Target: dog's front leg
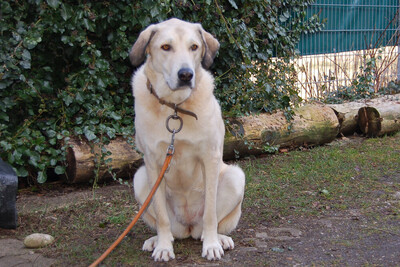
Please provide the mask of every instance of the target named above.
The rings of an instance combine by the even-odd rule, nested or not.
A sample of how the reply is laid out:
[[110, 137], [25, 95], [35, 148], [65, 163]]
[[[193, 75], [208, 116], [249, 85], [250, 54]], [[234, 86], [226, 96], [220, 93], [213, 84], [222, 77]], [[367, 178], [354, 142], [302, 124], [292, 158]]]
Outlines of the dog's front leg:
[[[157, 236], [149, 239], [145, 241], [143, 248], [144, 250], [153, 251], [152, 256], [155, 261], [168, 261], [175, 258], [175, 256], [172, 243], [174, 239], [171, 230], [169, 218], [166, 205], [166, 200], [165, 189], [166, 185], [165, 181], [162, 181], [152, 200], [152, 204], [156, 218], [156, 224]], [[148, 176], [148, 180], [151, 187], [153, 186], [157, 177], [158, 177], [157, 168], [148, 165], [151, 164], [146, 164], [146, 169]]]
[[224, 251], [219, 241], [218, 236], [217, 229], [218, 225], [217, 216], [217, 207], [216, 203], [217, 199], [217, 195], [218, 179], [219, 174], [221, 157], [217, 156], [207, 158], [204, 163], [205, 177], [205, 205], [203, 219], [203, 228], [202, 237], [203, 243], [202, 252], [202, 256], [210, 260], [218, 260], [224, 255]]

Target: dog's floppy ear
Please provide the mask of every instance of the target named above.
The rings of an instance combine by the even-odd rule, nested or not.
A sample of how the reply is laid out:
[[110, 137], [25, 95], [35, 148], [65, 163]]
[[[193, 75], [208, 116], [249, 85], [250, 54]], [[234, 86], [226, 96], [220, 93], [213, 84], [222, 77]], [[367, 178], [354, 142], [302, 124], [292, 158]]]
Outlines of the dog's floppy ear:
[[203, 68], [208, 69], [212, 64], [218, 50], [220, 46], [219, 42], [209, 33], [207, 32], [200, 26], [200, 33], [202, 37], [205, 49], [204, 48], [204, 53], [202, 61], [202, 64]]
[[142, 64], [146, 58], [146, 51], [147, 47], [155, 33], [156, 33], [156, 29], [155, 25], [150, 25], [150, 26], [145, 29], [145, 30], [141, 32], [138, 38], [131, 49], [129, 56], [131, 63], [134, 66], [138, 66]]

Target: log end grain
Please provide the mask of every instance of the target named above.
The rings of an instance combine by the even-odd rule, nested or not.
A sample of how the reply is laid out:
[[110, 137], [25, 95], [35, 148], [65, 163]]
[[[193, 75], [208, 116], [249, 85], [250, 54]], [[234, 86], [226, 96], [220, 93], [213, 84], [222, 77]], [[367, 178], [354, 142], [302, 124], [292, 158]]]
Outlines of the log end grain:
[[377, 136], [381, 129], [381, 120], [380, 115], [377, 109], [373, 107], [363, 107], [359, 109], [358, 114], [358, 124], [361, 131], [361, 132], [370, 137], [372, 137]]

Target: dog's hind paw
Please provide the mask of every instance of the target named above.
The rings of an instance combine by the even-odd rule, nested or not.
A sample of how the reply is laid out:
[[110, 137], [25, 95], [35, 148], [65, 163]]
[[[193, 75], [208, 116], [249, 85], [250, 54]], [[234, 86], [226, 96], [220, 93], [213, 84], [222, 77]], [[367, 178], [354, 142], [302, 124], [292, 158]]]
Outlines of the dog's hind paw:
[[231, 237], [225, 235], [219, 234], [218, 235], [218, 239], [220, 243], [224, 250], [233, 249], [234, 249], [234, 243]]
[[154, 236], [150, 238], [145, 241], [143, 245], [142, 250], [147, 251], [153, 251], [155, 247], [156, 247], [158, 242], [158, 237], [156, 236]]

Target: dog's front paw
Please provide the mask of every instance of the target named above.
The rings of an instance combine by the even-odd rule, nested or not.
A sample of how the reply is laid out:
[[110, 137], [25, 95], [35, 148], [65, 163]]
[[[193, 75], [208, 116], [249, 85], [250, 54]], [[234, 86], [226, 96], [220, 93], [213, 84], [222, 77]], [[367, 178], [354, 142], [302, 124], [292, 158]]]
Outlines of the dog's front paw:
[[158, 236], [153, 236], [145, 241], [143, 247], [141, 248], [145, 251], [153, 251], [152, 256], [153, 257], [155, 261], [168, 261], [175, 258], [175, 255], [173, 249], [172, 242], [168, 240], [163, 241], [165, 242], [160, 241]]
[[172, 245], [170, 246], [164, 246], [166, 247], [160, 246], [156, 246], [153, 252], [152, 257], [153, 257], [155, 261], [165, 261], [165, 262], [170, 260], [175, 259], [175, 256]]
[[221, 247], [221, 243], [217, 240], [211, 241], [209, 241], [206, 239], [203, 240], [202, 257], [207, 258], [207, 260], [219, 260], [224, 255], [224, 251], [222, 245]]

